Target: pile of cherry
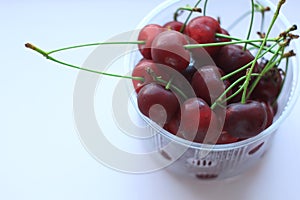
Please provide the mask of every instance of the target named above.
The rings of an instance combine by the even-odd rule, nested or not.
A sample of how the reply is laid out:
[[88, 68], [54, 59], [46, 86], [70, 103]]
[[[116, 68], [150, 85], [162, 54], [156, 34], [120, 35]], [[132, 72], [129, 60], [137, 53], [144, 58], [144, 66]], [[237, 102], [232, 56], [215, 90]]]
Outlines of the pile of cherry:
[[[157, 24], [149, 24], [142, 28], [137, 39], [146, 42], [138, 45], [143, 58], [136, 65], [132, 73], [133, 77], [142, 77], [143, 79], [134, 79], [133, 84], [137, 94], [138, 107], [141, 112], [169, 132], [185, 139], [201, 143], [205, 140], [209, 143], [214, 141], [218, 144], [232, 143], [255, 136], [271, 125], [276, 111], [277, 99], [283, 85], [283, 73], [279, 68], [275, 67], [266, 72], [245, 102], [241, 102], [242, 91], [223, 102], [225, 106], [223, 115], [218, 112], [220, 97], [229, 97], [239, 89], [239, 83], [224, 95], [224, 91], [233, 83], [238, 81], [247, 74], [247, 69], [242, 70], [225, 80], [221, 80], [221, 77], [237, 70], [254, 60], [255, 56], [248, 50], [244, 49], [244, 45], [232, 44], [191, 49], [187, 49], [183, 46], [190, 44], [202, 44], [231, 41], [229, 38], [215, 36], [217, 33], [229, 35], [227, 31], [221, 27], [217, 20], [208, 16], [199, 16], [190, 20], [182, 31], [184, 24], [178, 21], [172, 21], [162, 26]], [[265, 59], [260, 59], [255, 65], [252, 73], [260, 73], [269, 61]], [[195, 95], [187, 94], [185, 83], [190, 85]], [[178, 78], [172, 70], [182, 75], [183, 79]], [[212, 62], [207, 61], [210, 58]]]

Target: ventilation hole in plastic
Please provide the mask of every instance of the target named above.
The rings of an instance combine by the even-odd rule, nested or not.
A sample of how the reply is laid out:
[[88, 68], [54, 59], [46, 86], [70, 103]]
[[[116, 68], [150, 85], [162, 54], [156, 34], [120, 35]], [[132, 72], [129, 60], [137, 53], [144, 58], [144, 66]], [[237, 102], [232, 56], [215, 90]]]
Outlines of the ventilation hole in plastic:
[[208, 163], [208, 166], [211, 166], [212, 164], [212, 162], [210, 160]]
[[197, 160], [197, 164], [195, 165], [200, 166], [201, 165], [201, 161], [199, 160]]
[[249, 155], [253, 155], [255, 153], [263, 146], [264, 142], [262, 142], [262, 143], [258, 145], [248, 152]]
[[203, 161], [202, 165], [205, 166], [206, 166], [206, 160], [203, 160]]
[[196, 178], [204, 180], [205, 178], [205, 180], [210, 179], [214, 179], [218, 177], [218, 174], [196, 174]]

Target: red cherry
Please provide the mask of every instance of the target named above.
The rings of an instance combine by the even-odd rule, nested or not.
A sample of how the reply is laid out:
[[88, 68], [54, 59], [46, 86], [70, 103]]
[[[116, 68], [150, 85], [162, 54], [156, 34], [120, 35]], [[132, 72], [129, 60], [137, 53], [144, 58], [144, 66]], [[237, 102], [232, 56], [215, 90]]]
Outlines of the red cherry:
[[240, 139], [236, 137], [234, 137], [232, 136], [225, 131], [223, 131], [218, 139], [217, 144], [228, 144], [236, 142]]
[[180, 119], [181, 115], [180, 114], [180, 109], [172, 118], [169, 122], [165, 124], [163, 128], [174, 135], [177, 135], [179, 137], [183, 138], [183, 137], [179, 130], [180, 124]]
[[266, 126], [267, 122], [267, 112], [264, 106], [260, 102], [254, 101], [249, 101], [245, 104], [239, 103], [235, 103], [227, 105], [225, 123], [223, 129], [224, 131], [228, 132], [231, 136], [241, 138], [249, 138], [254, 136], [258, 134], [264, 130]]
[[167, 23], [166, 23], [163, 27], [169, 30], [172, 30], [180, 32], [181, 29], [184, 24], [182, 22], [176, 21], [171, 21]]
[[265, 129], [266, 128], [267, 128], [272, 125], [274, 116], [274, 111], [272, 105], [270, 103], [262, 102], [261, 102], [263, 106], [264, 106], [267, 113], [267, 121]]
[[[253, 91], [251, 95], [252, 100], [253, 99], [258, 99], [267, 102], [273, 103], [277, 98], [281, 90], [281, 87], [283, 83], [281, 72], [279, 68], [274, 67], [269, 70], [260, 80]], [[259, 71], [261, 72], [265, 66], [266, 62], [265, 64], [260, 63], [259, 67]]]
[[166, 74], [162, 72], [164, 71], [162, 70], [160, 70], [159, 66], [156, 65], [152, 60], [142, 59], [135, 67], [133, 70], [132, 75], [134, 77], [140, 77], [144, 78], [144, 81], [136, 80], [132, 80], [136, 93], [138, 93], [141, 88], [146, 85], [150, 83], [155, 81], [151, 75], [150, 76], [149, 70], [151, 70], [157, 76], [166, 77]]
[[200, 142], [200, 143], [204, 141], [204, 139], [209, 142], [214, 142], [218, 138], [220, 130], [219, 129], [219, 123], [214, 112], [210, 108], [204, 100], [200, 98], [191, 98], [186, 100], [181, 107], [181, 124], [183, 137], [188, 140], [196, 142]]
[[138, 46], [139, 50], [145, 59], [152, 59], [151, 52], [151, 45], [153, 40], [157, 35], [165, 30], [162, 26], [155, 24], [148, 24], [140, 30], [138, 37], [138, 40], [141, 41], [145, 41], [145, 44], [139, 44]]
[[145, 85], [139, 92], [137, 96], [137, 101], [139, 110], [146, 116], [148, 117], [155, 122], [163, 127], [164, 124], [170, 121], [179, 108], [179, 104], [176, 96], [171, 91], [167, 90], [163, 87], [162, 86], [155, 83], [152, 83]]
[[[186, 30], [187, 35], [193, 39], [200, 44], [211, 43], [217, 42], [217, 40], [215, 34], [217, 33], [221, 33], [221, 28], [219, 22], [213, 18], [208, 16], [201, 16], [193, 18], [187, 25]], [[219, 50], [220, 47], [205, 47], [204, 49], [212, 56], [216, 54]]]
[[187, 43], [187, 41], [185, 37], [182, 33], [175, 31], [171, 30], [160, 33], [154, 40], [153, 40], [151, 48], [151, 53], [153, 61], [162, 64], [169, 66], [176, 70], [181, 72], [182, 71], [186, 69], [189, 64], [190, 60], [190, 53], [184, 47]]
[[[254, 60], [254, 56], [252, 55], [250, 51], [246, 50], [244, 52], [243, 47], [244, 46], [237, 45], [226, 45], [221, 47], [219, 52], [214, 58], [216, 65], [219, 67], [227, 74], [236, 70], [242, 67], [250, 62]], [[245, 75], [246, 75], [246, 69], [229, 78], [233, 82], [239, 78]], [[256, 64], [254, 69], [253, 72], [257, 72], [258, 70], [258, 65]]]
[[[216, 40], [218, 42], [229, 42], [232, 40], [228, 38], [217, 37]], [[220, 31], [221, 34], [230, 36], [229, 32], [225, 29], [221, 28], [221, 33]]]
[[210, 105], [225, 91], [226, 87], [224, 83], [220, 78], [221, 78], [220, 70], [219, 68], [215, 66], [210, 65], [208, 66], [204, 66], [198, 69], [195, 73], [192, 79], [191, 84], [194, 90], [197, 97], [201, 98]]

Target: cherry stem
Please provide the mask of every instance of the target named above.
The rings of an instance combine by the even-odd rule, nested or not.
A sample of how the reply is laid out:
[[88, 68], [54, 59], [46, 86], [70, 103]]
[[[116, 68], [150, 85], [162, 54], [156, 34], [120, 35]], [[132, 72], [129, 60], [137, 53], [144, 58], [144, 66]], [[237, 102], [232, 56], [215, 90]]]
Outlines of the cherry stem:
[[[142, 77], [125, 76], [123, 75], [114, 74], [98, 71], [89, 69], [66, 63], [56, 59], [51, 56], [48, 55], [50, 54], [32, 44], [28, 43], [26, 43], [25, 46], [26, 47], [35, 51], [46, 57], [48, 59], [59, 64], [73, 68], [89, 72], [98, 74], [103, 75], [120, 78], [124, 78], [133, 80], [144, 81], [144, 78]], [[171, 85], [171, 81], [166, 81], [155, 75], [154, 78], [157, 82], [161, 83], [168, 86], [168, 87], [173, 89], [185, 99], [189, 98], [179, 89], [179, 88], [172, 84]]]
[[251, 94], [259, 82], [261, 78], [262, 77], [272, 68], [278, 63], [282, 60], [283, 56], [283, 54], [281, 54], [279, 59], [276, 58], [279, 56], [279, 52], [285, 50], [283, 49], [285, 48], [280, 46], [277, 51], [278, 53], [273, 55], [272, 57], [262, 71], [260, 72], [261, 76], [257, 77], [251, 86], [248, 92], [247, 97], [248, 98], [249, 98]]
[[[243, 41], [242, 39], [231, 36], [226, 35], [224, 34], [216, 33], [216, 35], [215, 33], [216, 37], [226, 38], [229, 39], [239, 41]], [[249, 44], [256, 48], [260, 48], [260, 45], [250, 42], [247, 44]], [[270, 51], [269, 52], [274, 53], [276, 52], [272, 50], [268, 50]], [[264, 49], [265, 50], [269, 48], [265, 46]]]
[[77, 69], [94, 73], [108, 76], [122, 78], [130, 79], [135, 80], [144, 81], [144, 78], [142, 77], [137, 77], [127, 76], [102, 72], [90, 69], [81, 67], [71, 64], [66, 63], [56, 59], [48, 55], [50, 54], [41, 49], [29, 43], [26, 43], [25, 46], [26, 47], [35, 51], [46, 57], [48, 59], [59, 64], [63, 64], [62, 65]]
[[179, 12], [185, 11], [196, 12], [197, 12], [201, 13], [202, 11], [202, 9], [200, 8], [187, 6], [185, 7], [181, 7], [176, 10], [174, 14], [174, 21], [177, 21], [177, 17], [181, 14]]
[[55, 53], [61, 51], [73, 49], [77, 48], [86, 47], [102, 45], [106, 45], [123, 44], [145, 44], [145, 41], [129, 41], [125, 42], [102, 42], [86, 44], [78, 45], [67, 47], [62, 48], [50, 51], [47, 54], [48, 56], [53, 53]]
[[173, 76], [168, 82], [166, 86], [165, 85], [165, 89], [169, 90], [173, 80]]
[[288, 70], [289, 66], [288, 68], [289, 64], [289, 57], [284, 58], [286, 59], [285, 70], [284, 72], [285, 74], [284, 74], [282, 83], [280, 88], [279, 93], [275, 100], [273, 100], [275, 101], [271, 103], [274, 105], [276, 103], [280, 95], [284, 85], [286, 81], [286, 75], [284, 75], [287, 74]]
[[203, 12], [203, 16], [207, 16], [206, 15], [207, 8], [208, 0], [205, 0], [204, 5]]
[[[180, 30], [181, 33], [183, 33], [187, 24], [190, 19], [192, 15], [193, 11], [191, 11], [185, 21], [183, 25]], [[201, 2], [201, 0], [198, 0], [198, 1], [195, 5], [194, 7], [197, 8], [195, 7], [199, 7], [198, 6]]]
[[[238, 69], [222, 77], [221, 80], [225, 80], [238, 73], [246, 69], [254, 63], [254, 60], [250, 62]], [[277, 43], [276, 43], [271, 46], [264, 52], [260, 55], [259, 54], [259, 58], [261, 58], [276, 46], [277, 46]]]
[[259, 56], [263, 50], [263, 48], [265, 45], [268, 39], [270, 33], [277, 18], [278, 18], [280, 10], [282, 6], [285, 2], [285, 0], [280, 0], [277, 6], [277, 8], [275, 12], [270, 25], [267, 32], [265, 37], [262, 42], [261, 47], [260, 47], [256, 56], [253, 61], [252, 65], [249, 70], [249, 74], [248, 74], [246, 79], [245, 81], [244, 90], [242, 96], [241, 103], [245, 103], [247, 98], [246, 97], [247, 93], [247, 89], [251, 78], [251, 74], [257, 61], [259, 58]]
[[[252, 30], [254, 19], [254, 15], [255, 9], [254, 0], [251, 0], [251, 17], [250, 24], [247, 37], [246, 40], [249, 40]], [[243, 50], [245, 51], [247, 48], [247, 43], [245, 43]]]
[[[211, 109], [213, 109], [218, 105], [219, 105], [221, 101], [221, 105], [222, 104], [227, 101], [231, 99], [240, 93], [243, 89], [243, 85], [234, 93], [228, 97], [224, 99], [223, 99], [225, 95], [242, 81], [246, 79], [248, 77], [245, 75], [243, 76], [238, 79], [227, 88], [226, 89], [218, 98], [211, 106]], [[252, 74], [250, 75], [252, 76], [260, 76], [260, 74], [254, 73]], [[244, 83], [245, 85], [245, 82]]]
[[[194, 44], [184, 45], [185, 49], [191, 49], [203, 47], [220, 46], [222, 46], [232, 44], [250, 43], [255, 42], [262, 42], [266, 39], [254, 39], [252, 40], [242, 40], [226, 42], [207, 43], [203, 44]], [[273, 42], [277, 42], [278, 40], [278, 38], [270, 38], [272, 39], [268, 39], [265, 41]]]

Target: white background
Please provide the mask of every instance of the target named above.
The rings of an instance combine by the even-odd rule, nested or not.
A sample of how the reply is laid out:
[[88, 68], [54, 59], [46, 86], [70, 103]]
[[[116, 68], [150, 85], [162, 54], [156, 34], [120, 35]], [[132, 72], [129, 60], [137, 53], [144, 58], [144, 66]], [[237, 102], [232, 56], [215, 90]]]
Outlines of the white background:
[[[142, 1], [134, 0], [129, 1], [113, 0], [107, 1], [97, 0], [82, 1], [78, 0], [70, 1], [65, 0], [33, 1], [0, 0], [0, 68], [0, 114], [0, 199], [11, 200], [21, 199], [26, 200], [73, 200], [86, 199], [90, 200], [103, 199], [128, 199], [132, 200], [145, 199], [208, 199], [215, 200], [219, 199], [244, 200], [270, 199], [274, 200], [285, 199], [295, 199], [299, 196], [300, 164], [299, 160], [300, 148], [299, 144], [300, 138], [299, 132], [300, 98], [289, 117], [281, 126], [275, 138], [273, 146], [265, 158], [252, 169], [236, 179], [217, 182], [200, 182], [196, 180], [179, 179], [176, 175], [163, 170], [155, 173], [139, 175], [126, 174], [115, 171], [100, 164], [87, 152], [81, 144], [77, 134], [73, 118], [73, 90], [78, 71], [61, 67], [24, 48], [24, 42], [31, 42], [48, 49], [89, 42], [103, 41], [118, 33], [134, 29], [144, 16], [161, 2], [161, 0]], [[283, 11], [291, 22], [296, 23], [300, 22], [298, 0], [288, 0]], [[63, 54], [64, 59], [78, 64], [82, 64], [92, 49], [86, 49]]]

